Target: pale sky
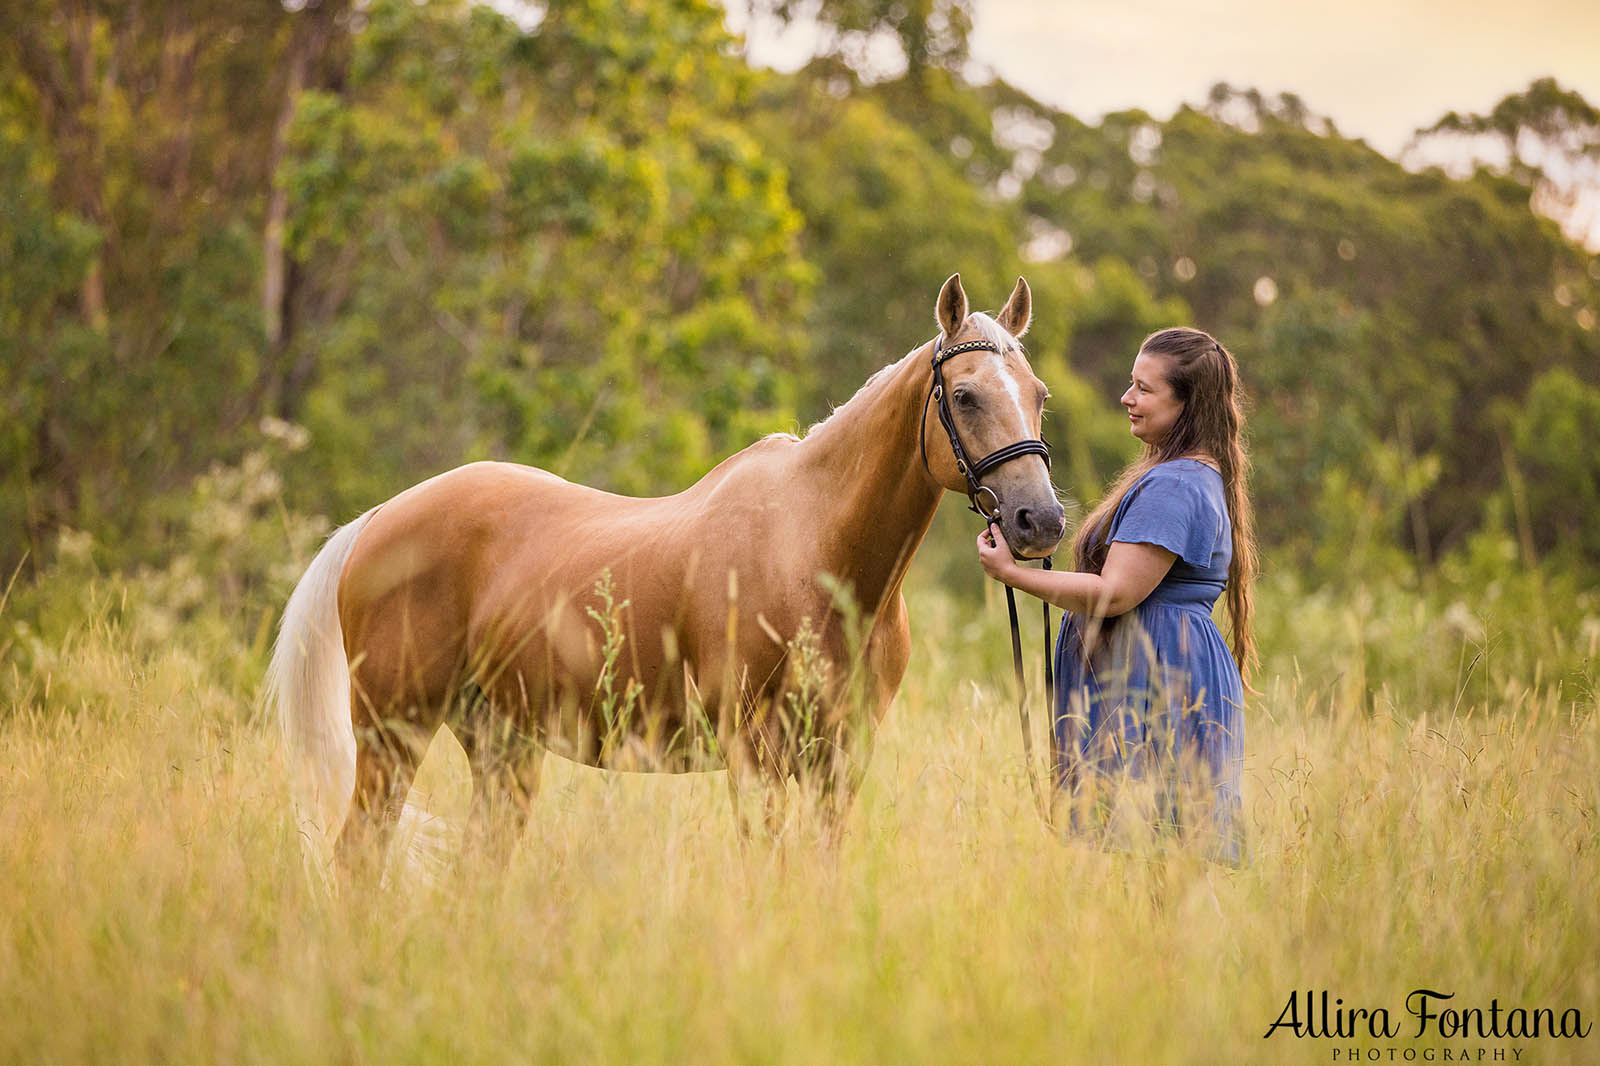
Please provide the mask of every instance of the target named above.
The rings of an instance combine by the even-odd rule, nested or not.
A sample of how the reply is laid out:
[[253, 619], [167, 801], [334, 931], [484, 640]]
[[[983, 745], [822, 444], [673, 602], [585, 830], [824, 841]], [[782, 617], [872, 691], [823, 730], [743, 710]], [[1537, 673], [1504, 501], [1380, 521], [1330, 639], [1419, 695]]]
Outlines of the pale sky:
[[[1600, 0], [1341, 0], [1337, 3], [1273, 0], [976, 0], [971, 49], [975, 61], [1038, 99], [1092, 122], [1112, 110], [1141, 107], [1164, 120], [1183, 102], [1202, 103], [1210, 86], [1219, 80], [1269, 93], [1295, 91], [1313, 111], [1332, 118], [1340, 130], [1394, 156], [1416, 127], [1430, 124], [1449, 110], [1486, 111], [1501, 98], [1548, 74], [1600, 104]], [[759, 30], [750, 41], [751, 59], [788, 69], [805, 60], [811, 37], [800, 29], [783, 39]]]

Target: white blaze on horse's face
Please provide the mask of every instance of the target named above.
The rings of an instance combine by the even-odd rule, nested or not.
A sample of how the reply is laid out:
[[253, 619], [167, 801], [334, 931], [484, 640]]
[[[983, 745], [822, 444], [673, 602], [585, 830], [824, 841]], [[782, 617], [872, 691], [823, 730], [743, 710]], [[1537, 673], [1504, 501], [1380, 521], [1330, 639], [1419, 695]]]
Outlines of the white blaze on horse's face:
[[[1001, 359], [1001, 365], [998, 372], [1001, 382], [1015, 407], [1018, 417], [1026, 424], [1029, 415], [1023, 405], [1022, 391], [1017, 382], [1017, 378], [1003, 362], [1003, 357], [996, 357]], [[1042, 382], [1034, 382], [1042, 388]], [[1042, 414], [1042, 400], [1040, 410]]]
[[[1016, 337], [1026, 329], [1031, 313], [1031, 296], [1022, 278], [998, 317], [968, 313], [958, 274], [949, 280], [939, 297], [938, 314], [946, 347], [972, 340], [989, 341], [998, 351], [979, 350], [957, 354], [945, 363], [943, 372], [952, 415], [968, 458], [975, 463], [994, 452], [1021, 441], [1041, 439], [1042, 409], [1049, 390], [1034, 374]], [[1005, 462], [984, 474], [980, 483], [997, 498], [1002, 531], [1016, 554], [1037, 558], [1054, 551], [1065, 531], [1065, 514], [1052, 485], [1045, 459], [1038, 454], [1026, 454]], [[937, 471], [944, 487], [965, 493], [968, 486], [947, 446]], [[936, 418], [925, 428], [931, 439], [948, 439]]]

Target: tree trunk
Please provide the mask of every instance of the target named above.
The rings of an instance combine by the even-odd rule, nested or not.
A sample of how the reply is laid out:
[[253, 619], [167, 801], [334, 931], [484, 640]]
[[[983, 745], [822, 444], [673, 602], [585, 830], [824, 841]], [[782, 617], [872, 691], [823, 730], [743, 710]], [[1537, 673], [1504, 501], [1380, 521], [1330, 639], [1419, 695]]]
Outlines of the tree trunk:
[[104, 274], [105, 245], [113, 238], [106, 225], [102, 184], [100, 140], [94, 114], [97, 103], [95, 80], [94, 15], [89, 9], [72, 6], [66, 13], [71, 85], [66, 94], [66, 108], [62, 111], [60, 177], [67, 184], [67, 195], [60, 200], [97, 228], [103, 239], [90, 260], [80, 291], [80, 311], [86, 325], [102, 333], [108, 324]]
[[343, 83], [348, 54], [340, 54], [332, 63], [325, 60], [337, 35], [348, 32], [349, 0], [314, 0], [298, 15], [285, 61], [285, 79], [283, 97], [273, 136], [268, 171], [268, 199], [263, 238], [264, 268], [261, 295], [261, 309], [267, 352], [255, 392], [257, 400], [285, 408], [282, 395], [269, 402], [265, 395], [282, 391], [289, 376], [305, 376], [287, 365], [288, 355], [294, 336], [294, 308], [304, 276], [286, 245], [286, 229], [291, 203], [280, 173], [288, 155], [288, 137], [300, 96], [307, 89], [338, 89]]
[[268, 170], [269, 194], [263, 242], [264, 270], [261, 306], [265, 333], [269, 349], [279, 351], [286, 335], [284, 307], [288, 266], [284, 237], [288, 211], [288, 195], [279, 175], [287, 150], [287, 138], [299, 96], [303, 90], [312, 52], [314, 34], [305, 28], [312, 20], [303, 15], [295, 30], [286, 61], [285, 91], [274, 131]]

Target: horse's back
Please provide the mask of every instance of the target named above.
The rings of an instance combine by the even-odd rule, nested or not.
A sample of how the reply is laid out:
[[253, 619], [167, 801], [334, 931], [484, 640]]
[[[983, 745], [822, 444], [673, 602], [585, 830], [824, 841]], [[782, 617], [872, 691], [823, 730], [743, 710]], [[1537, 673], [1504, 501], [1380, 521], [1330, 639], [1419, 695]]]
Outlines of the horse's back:
[[[451, 567], [473, 566], [486, 540], [497, 535], [497, 525], [509, 511], [526, 509], [529, 498], [547, 495], [567, 483], [548, 472], [508, 463], [480, 462], [453, 469], [408, 488], [377, 508], [346, 562], [341, 581], [341, 609], [356, 609], [391, 594], [395, 589]], [[459, 570], [450, 576], [463, 577]]]
[[347, 653], [368, 686], [393, 691], [392, 698], [402, 698], [395, 686], [407, 687], [406, 698], [434, 697], [460, 676], [468, 654], [467, 641], [474, 604], [495, 572], [495, 559], [509, 532], [526, 518], [553, 510], [546, 501], [578, 488], [545, 471], [513, 464], [484, 462], [467, 465], [436, 476], [398, 494], [375, 511], [347, 559], [340, 579], [339, 609]]
[[663, 610], [683, 576], [672, 568], [684, 556], [666, 543], [685, 539], [683, 516], [695, 510], [691, 501], [624, 497], [573, 483], [535, 467], [480, 461], [443, 473], [397, 495], [375, 511], [343, 569], [339, 600], [347, 654], [359, 669], [358, 682], [386, 693], [385, 702], [439, 701], [477, 673], [494, 673], [502, 660], [516, 657], [524, 684], [538, 674], [541, 688], [560, 674], [582, 682], [594, 667], [597, 648], [588, 614], [597, 581], [610, 571], [619, 585], [617, 599], [632, 598], [634, 611]]
[[681, 702], [685, 666], [699, 675], [702, 693], [715, 686], [726, 651], [731, 569], [741, 571], [738, 658], [764, 678], [783, 655], [765, 634], [775, 625], [786, 634], [794, 629], [788, 612], [816, 613], [816, 590], [768, 587], [786, 583], [770, 554], [754, 549], [793, 523], [783, 468], [794, 442], [771, 438], [738, 453], [679, 495], [634, 499], [579, 485], [537, 468], [497, 462], [473, 463], [435, 477], [401, 493], [376, 510], [348, 559], [341, 579], [340, 612], [354, 679], [382, 715], [398, 705], [444, 704], [471, 681], [498, 703], [556, 707], [592, 694], [603, 666], [598, 583], [609, 577], [627, 642], [624, 671], [668, 709]]

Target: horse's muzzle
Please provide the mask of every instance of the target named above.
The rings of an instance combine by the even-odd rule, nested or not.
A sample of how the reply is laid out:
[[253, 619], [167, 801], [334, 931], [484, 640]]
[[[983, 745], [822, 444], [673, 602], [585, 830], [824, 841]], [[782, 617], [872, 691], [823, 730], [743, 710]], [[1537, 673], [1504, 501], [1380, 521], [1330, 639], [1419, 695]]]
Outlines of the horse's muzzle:
[[1060, 544], [1066, 529], [1065, 510], [1059, 502], [1052, 499], [1045, 504], [1035, 506], [1025, 505], [1002, 510], [1003, 531], [1016, 556], [1027, 558], [1038, 558], [1052, 554]]

